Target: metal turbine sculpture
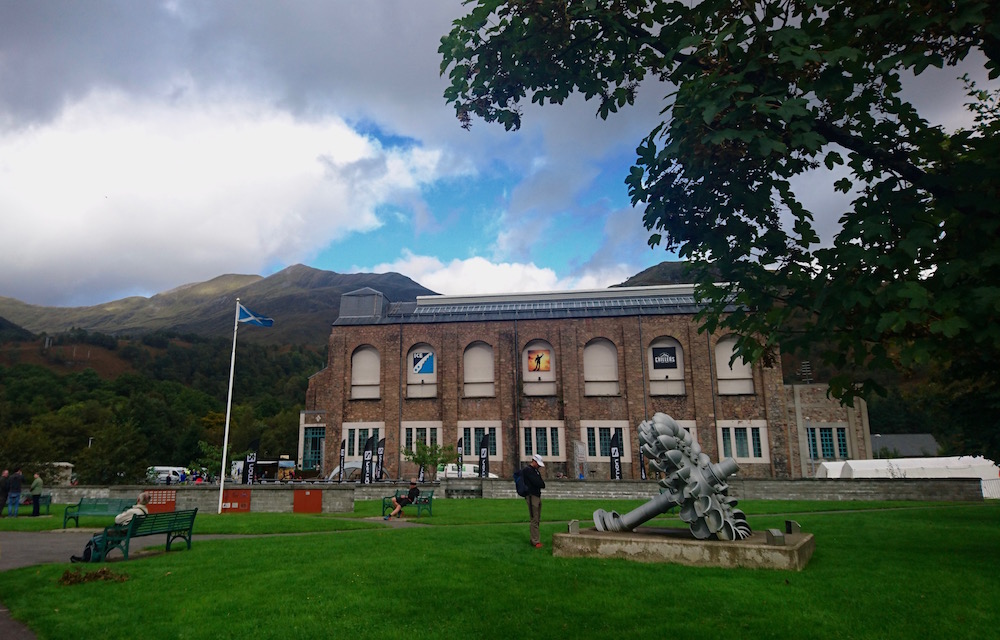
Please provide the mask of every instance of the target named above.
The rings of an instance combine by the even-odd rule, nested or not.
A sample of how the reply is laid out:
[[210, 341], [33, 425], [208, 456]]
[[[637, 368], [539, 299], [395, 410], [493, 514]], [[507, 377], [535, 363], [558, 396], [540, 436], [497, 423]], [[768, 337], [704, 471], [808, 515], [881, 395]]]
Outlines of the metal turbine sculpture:
[[663, 487], [661, 494], [645, 504], [623, 515], [602, 510], [594, 511], [594, 522], [598, 530], [612, 532], [629, 531], [675, 506], [681, 505], [680, 518], [689, 524], [692, 534], [700, 540], [714, 536], [723, 540], [745, 539], [752, 534], [743, 511], [734, 508], [738, 500], [727, 496], [728, 488], [724, 480], [740, 469], [734, 459], [727, 458], [718, 464], [711, 464], [710, 459], [692, 439], [691, 435], [666, 414], [656, 413], [652, 419], [640, 423], [638, 430], [642, 452], [650, 461], [650, 466], [667, 476], [658, 483]]

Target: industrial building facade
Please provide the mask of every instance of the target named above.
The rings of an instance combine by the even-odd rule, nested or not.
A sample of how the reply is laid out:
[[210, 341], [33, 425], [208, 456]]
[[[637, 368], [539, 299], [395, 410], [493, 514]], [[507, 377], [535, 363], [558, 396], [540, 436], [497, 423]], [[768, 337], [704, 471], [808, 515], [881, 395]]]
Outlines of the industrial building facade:
[[[380, 292], [367, 288], [344, 295], [329, 341], [328, 366], [310, 379], [305, 410], [301, 413], [298, 461], [301, 469], [326, 475], [338, 465], [342, 440], [348, 462], [361, 460], [367, 438], [385, 439], [384, 469], [391, 479], [409, 476], [417, 471], [402, 453], [418, 443], [464, 446], [467, 463], [485, 434], [489, 436], [490, 471], [507, 478], [536, 452], [544, 457], [548, 476], [609, 478], [611, 438], [617, 433], [623, 443], [621, 459], [624, 478], [641, 479], [636, 425], [658, 412], [667, 413], [689, 430], [712, 461], [734, 457], [743, 477], [792, 478], [808, 474], [806, 460], [812, 449], [799, 434], [805, 422], [793, 420], [780, 368], [730, 362], [735, 341], [731, 336], [699, 333], [693, 316], [698, 310], [691, 285], [676, 285], [587, 291], [470, 296], [427, 296], [408, 303], [388, 303]], [[845, 457], [868, 457], [864, 438], [853, 432], [845, 440]]]

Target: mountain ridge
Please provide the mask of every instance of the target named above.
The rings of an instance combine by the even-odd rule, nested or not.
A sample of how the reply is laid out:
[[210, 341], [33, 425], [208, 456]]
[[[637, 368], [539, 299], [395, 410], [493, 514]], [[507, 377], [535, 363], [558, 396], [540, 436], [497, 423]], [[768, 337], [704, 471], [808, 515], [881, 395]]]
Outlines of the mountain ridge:
[[419, 295], [435, 295], [433, 291], [398, 273], [374, 274], [370, 273], [346, 274], [320, 270], [297, 264], [269, 276], [238, 274], [225, 274], [200, 283], [188, 283], [149, 297], [133, 296], [96, 305], [80, 307], [46, 307], [0, 296], [0, 317], [32, 333], [60, 334], [74, 328], [117, 336], [141, 335], [157, 331], [169, 331], [210, 336], [230, 335], [235, 315], [235, 302], [237, 298], [254, 311], [276, 319], [272, 329], [243, 332], [240, 337], [266, 344], [286, 343], [323, 345], [328, 338], [331, 325], [339, 313], [340, 295], [367, 286], [377, 289], [393, 302], [412, 300]]

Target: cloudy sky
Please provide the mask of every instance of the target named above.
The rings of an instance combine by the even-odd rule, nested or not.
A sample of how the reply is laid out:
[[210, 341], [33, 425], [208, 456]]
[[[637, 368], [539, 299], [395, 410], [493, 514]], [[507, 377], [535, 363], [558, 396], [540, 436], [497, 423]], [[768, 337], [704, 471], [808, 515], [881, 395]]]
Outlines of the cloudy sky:
[[636, 145], [662, 106], [662, 89], [643, 90], [636, 107], [606, 122], [595, 116], [596, 105], [575, 101], [561, 108], [529, 109], [520, 133], [480, 122], [463, 131], [444, 99], [437, 44], [463, 10], [458, 0], [298, 1], [207, 0], [50, 2], [0, 1], [0, 294], [36, 304], [68, 306], [95, 304], [131, 295], [148, 295], [227, 273], [268, 275], [296, 263], [338, 272], [397, 271], [442, 294], [605, 287], [672, 256], [647, 247], [640, 212], [630, 206], [624, 181]]

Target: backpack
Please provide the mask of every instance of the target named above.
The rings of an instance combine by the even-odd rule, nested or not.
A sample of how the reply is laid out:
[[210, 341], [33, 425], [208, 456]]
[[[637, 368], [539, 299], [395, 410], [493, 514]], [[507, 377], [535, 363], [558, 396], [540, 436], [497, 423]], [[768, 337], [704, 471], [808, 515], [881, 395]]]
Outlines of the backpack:
[[518, 496], [525, 497], [529, 495], [529, 491], [523, 479], [522, 474], [522, 470], [519, 469], [514, 472], [513, 476], [516, 490]]

